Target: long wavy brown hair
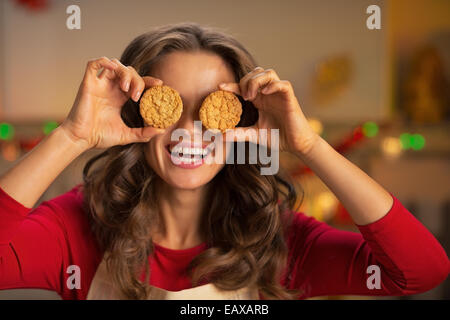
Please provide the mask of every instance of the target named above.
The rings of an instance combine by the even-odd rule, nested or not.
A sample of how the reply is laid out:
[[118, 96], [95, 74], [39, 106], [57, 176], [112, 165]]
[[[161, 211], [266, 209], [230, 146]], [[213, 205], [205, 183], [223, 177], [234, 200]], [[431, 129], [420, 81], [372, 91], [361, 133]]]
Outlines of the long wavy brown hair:
[[[260, 175], [261, 164], [228, 164], [208, 183], [207, 204], [203, 213], [201, 230], [209, 248], [193, 259], [187, 271], [191, 277], [193, 286], [209, 281], [222, 290], [234, 290], [247, 286], [256, 286], [260, 294], [267, 299], [292, 299], [298, 297], [299, 292], [287, 289], [280, 284], [286, 266], [288, 252], [286, 238], [292, 215], [293, 206], [297, 197], [294, 186], [279, 175]], [[151, 289], [149, 285], [150, 270], [148, 258], [154, 251], [150, 226], [159, 223], [157, 182], [161, 180], [149, 166], [144, 156], [144, 142], [119, 146], [114, 146], [91, 158], [84, 167], [83, 176], [84, 207], [88, 212], [94, 235], [105, 254], [108, 269], [115, 284], [126, 299], [146, 299]], [[128, 46], [121, 57], [121, 62], [125, 65], [134, 67], [141, 76], [151, 75], [152, 66], [163, 56], [176, 50], [189, 51], [204, 50], [217, 54], [225, 60], [233, 71], [237, 82], [257, 66], [253, 57], [237, 40], [216, 28], [201, 26], [195, 23], [183, 23], [159, 27], [134, 39]], [[134, 102], [130, 100], [122, 107], [122, 118], [129, 127], [143, 127], [144, 123]], [[242, 115], [240, 126], [248, 125], [254, 116], [250, 109]], [[144, 273], [145, 281], [140, 278]]]

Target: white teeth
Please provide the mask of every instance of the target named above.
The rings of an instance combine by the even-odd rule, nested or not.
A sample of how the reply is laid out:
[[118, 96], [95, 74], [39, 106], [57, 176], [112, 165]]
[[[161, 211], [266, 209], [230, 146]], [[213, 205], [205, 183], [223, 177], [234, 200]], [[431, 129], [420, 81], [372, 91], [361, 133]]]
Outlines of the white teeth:
[[[200, 162], [205, 158], [211, 153], [215, 146], [213, 143], [204, 148], [197, 148], [181, 147], [176, 145], [169, 149], [170, 153], [171, 153], [172, 161], [177, 161], [179, 163], [190, 164]], [[175, 160], [174, 157], [177, 159]]]
[[181, 157], [179, 158], [181, 162], [186, 163], [192, 163], [200, 161], [198, 160], [202, 161], [198, 158], [189, 158]]
[[181, 149], [183, 154], [194, 155], [200, 155], [204, 152], [201, 151], [204, 149], [200, 148], [190, 148], [186, 147]]
[[180, 162], [178, 163], [192, 163], [202, 161], [202, 159], [197, 157], [198, 158], [191, 158], [181, 157], [177, 157], [178, 160], [176, 160]]
[[176, 146], [172, 148], [171, 151], [173, 153], [182, 153], [183, 151], [184, 150], [180, 147]]
[[198, 156], [202, 155], [205, 156], [210, 152], [211, 148], [191, 148], [185, 147], [183, 148], [178, 146], [174, 146], [171, 150], [171, 153], [180, 154], [178, 153], [183, 153], [183, 156], [197, 155]]

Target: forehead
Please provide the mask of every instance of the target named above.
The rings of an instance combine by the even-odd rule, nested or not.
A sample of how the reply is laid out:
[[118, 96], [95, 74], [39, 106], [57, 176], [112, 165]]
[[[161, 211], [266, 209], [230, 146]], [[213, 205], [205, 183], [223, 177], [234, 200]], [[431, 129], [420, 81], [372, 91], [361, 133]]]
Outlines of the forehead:
[[176, 90], [184, 97], [193, 97], [193, 95], [199, 95], [203, 96], [213, 91], [217, 90], [217, 85], [223, 82], [233, 82], [235, 81], [233, 72], [226, 62], [218, 55], [210, 52], [202, 51], [189, 52], [181, 51], [177, 51], [168, 54], [161, 59], [152, 69], [152, 76], [156, 77], [163, 80], [164, 84], [170, 86]]

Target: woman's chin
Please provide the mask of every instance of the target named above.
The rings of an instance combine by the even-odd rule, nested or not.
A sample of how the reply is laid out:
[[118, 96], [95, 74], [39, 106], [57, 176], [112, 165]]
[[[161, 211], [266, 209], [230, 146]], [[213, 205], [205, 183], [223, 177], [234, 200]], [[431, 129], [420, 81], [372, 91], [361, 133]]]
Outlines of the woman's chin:
[[175, 188], [182, 189], [196, 189], [201, 187], [205, 185], [213, 179], [214, 175], [209, 176], [204, 175], [194, 172], [196, 170], [182, 169], [182, 171], [178, 170], [174, 170], [167, 176], [163, 178], [169, 185]]

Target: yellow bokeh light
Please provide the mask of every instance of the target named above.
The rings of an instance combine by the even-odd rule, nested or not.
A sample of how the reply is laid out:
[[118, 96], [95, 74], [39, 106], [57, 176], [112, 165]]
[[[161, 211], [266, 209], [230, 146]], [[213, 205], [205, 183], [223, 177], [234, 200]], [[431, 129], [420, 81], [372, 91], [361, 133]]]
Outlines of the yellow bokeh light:
[[17, 146], [13, 143], [5, 143], [2, 147], [1, 151], [3, 158], [7, 161], [12, 162], [16, 160], [18, 158], [19, 154], [19, 150]]
[[316, 218], [321, 221], [330, 219], [335, 213], [336, 208], [338, 203], [337, 199], [333, 193], [329, 191], [325, 191], [318, 194], [315, 200], [314, 210], [313, 211]]
[[387, 137], [382, 140], [381, 148], [384, 154], [391, 157], [398, 157], [402, 152], [402, 145], [400, 139], [399, 139], [395, 137]]
[[321, 121], [315, 118], [308, 118], [308, 122], [311, 127], [313, 131], [319, 135], [321, 135], [323, 131], [323, 125]]

